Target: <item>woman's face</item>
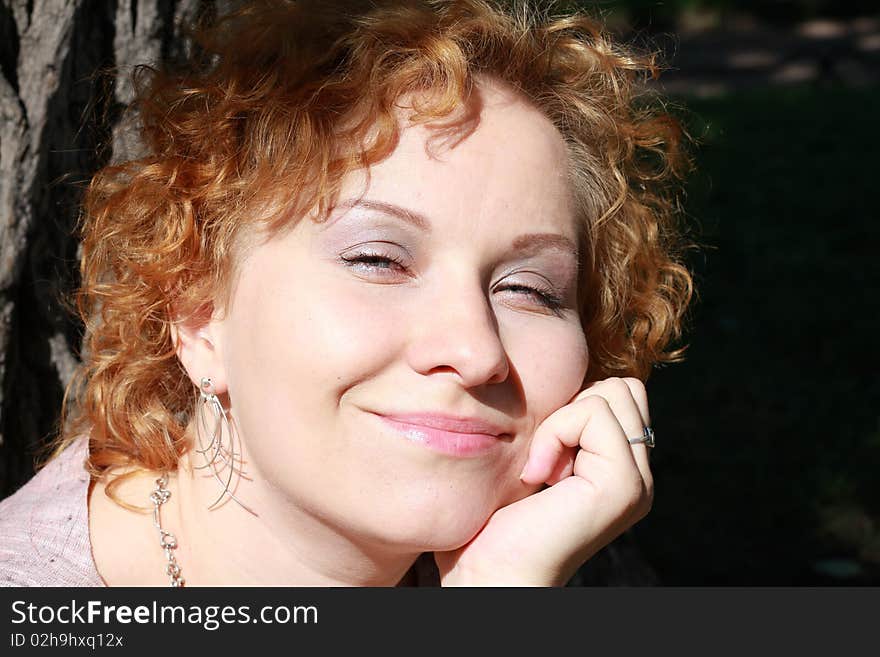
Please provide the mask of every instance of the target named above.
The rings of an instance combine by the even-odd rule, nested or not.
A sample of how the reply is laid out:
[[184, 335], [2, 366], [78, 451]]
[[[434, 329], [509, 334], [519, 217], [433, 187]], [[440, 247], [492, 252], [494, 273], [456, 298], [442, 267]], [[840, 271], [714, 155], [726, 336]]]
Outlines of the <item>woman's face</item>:
[[[451, 550], [468, 542], [495, 510], [535, 491], [518, 480], [534, 430], [545, 417], [568, 402], [579, 390], [588, 365], [587, 346], [576, 308], [578, 268], [576, 231], [568, 182], [566, 149], [559, 133], [544, 116], [503, 87], [481, 85], [484, 104], [477, 129], [454, 147], [426, 153], [430, 128], [407, 126], [390, 158], [348, 180], [339, 206], [325, 223], [304, 219], [296, 227], [248, 251], [224, 318], [212, 325], [218, 365], [212, 375], [228, 390], [230, 409], [243, 444], [251, 480], [238, 494], [259, 504], [291, 506], [352, 537], [414, 551]], [[495, 426], [501, 436], [461, 435], [494, 430], [463, 424], [454, 433], [411, 425], [432, 420], [406, 414], [476, 418]]]

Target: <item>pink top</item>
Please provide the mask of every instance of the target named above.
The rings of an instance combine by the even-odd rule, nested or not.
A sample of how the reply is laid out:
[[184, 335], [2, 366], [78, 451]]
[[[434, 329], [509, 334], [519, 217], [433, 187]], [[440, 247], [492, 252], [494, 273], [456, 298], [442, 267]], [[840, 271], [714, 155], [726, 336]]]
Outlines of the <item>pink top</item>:
[[88, 440], [81, 437], [50, 462], [16, 493], [0, 502], [0, 586], [63, 586], [86, 587], [105, 586], [95, 566], [89, 537], [87, 500], [90, 477], [84, 466], [88, 453]]
[[[16, 493], [0, 502], [0, 587], [21, 586], [52, 586], [97, 587], [106, 586], [98, 573], [92, 553], [88, 525], [88, 492], [90, 477], [85, 468], [88, 451], [88, 439], [82, 436], [53, 459]], [[440, 586], [439, 575], [431, 553], [423, 553], [414, 563], [416, 586]]]

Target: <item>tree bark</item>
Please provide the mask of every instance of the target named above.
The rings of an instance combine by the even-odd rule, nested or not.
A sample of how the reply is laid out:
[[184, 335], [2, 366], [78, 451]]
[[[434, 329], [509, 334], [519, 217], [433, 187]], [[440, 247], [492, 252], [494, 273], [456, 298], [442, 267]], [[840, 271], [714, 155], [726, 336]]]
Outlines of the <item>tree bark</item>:
[[56, 433], [63, 391], [76, 367], [82, 327], [69, 310], [72, 292], [77, 284], [77, 243], [74, 234], [82, 192], [91, 175], [111, 158], [123, 158], [137, 148], [131, 132], [121, 129], [121, 109], [133, 98], [128, 76], [136, 64], [156, 64], [179, 56], [187, 44], [182, 32], [182, 22], [216, 10], [214, 1], [205, 0], [0, 0], [0, 496], [13, 492], [32, 475], [34, 452]]
[[[0, 498], [12, 493], [32, 476], [34, 452], [56, 433], [63, 392], [76, 367], [83, 328], [69, 310], [71, 295], [77, 284], [78, 245], [74, 233], [83, 188], [95, 171], [111, 159], [120, 161], [138, 150], [135, 135], [119, 118], [134, 94], [128, 76], [137, 64], [155, 64], [178, 58], [189, 47], [181, 29], [183, 22], [226, 11], [227, 1], [203, 0], [0, 0]], [[572, 584], [654, 584], [657, 578], [638, 555], [629, 537], [601, 551], [578, 575]]]

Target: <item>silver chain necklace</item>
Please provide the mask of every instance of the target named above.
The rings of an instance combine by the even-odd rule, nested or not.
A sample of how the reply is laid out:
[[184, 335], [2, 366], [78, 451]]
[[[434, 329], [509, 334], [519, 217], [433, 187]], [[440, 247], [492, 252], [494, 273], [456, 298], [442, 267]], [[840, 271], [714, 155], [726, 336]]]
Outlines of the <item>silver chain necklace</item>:
[[163, 529], [161, 525], [160, 512], [160, 507], [167, 502], [172, 493], [166, 488], [168, 477], [167, 473], [156, 479], [156, 488], [149, 496], [154, 505], [153, 516], [153, 523], [159, 533], [160, 547], [164, 550], [167, 561], [166, 572], [170, 579], [170, 587], [183, 587], [186, 581], [180, 576], [181, 570], [173, 551], [178, 547], [177, 540], [174, 534]]

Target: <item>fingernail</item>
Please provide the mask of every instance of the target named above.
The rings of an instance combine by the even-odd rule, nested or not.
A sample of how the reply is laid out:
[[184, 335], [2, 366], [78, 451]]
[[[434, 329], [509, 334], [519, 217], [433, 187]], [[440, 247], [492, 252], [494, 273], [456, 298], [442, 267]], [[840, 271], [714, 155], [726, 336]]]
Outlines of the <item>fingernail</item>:
[[525, 477], [529, 469], [530, 463], [531, 462], [527, 460], [524, 466], [522, 471], [519, 476], [519, 477], [522, 481]]

